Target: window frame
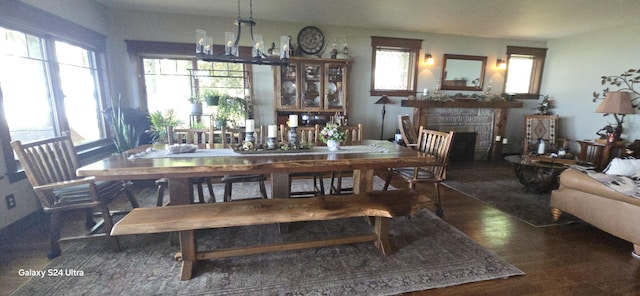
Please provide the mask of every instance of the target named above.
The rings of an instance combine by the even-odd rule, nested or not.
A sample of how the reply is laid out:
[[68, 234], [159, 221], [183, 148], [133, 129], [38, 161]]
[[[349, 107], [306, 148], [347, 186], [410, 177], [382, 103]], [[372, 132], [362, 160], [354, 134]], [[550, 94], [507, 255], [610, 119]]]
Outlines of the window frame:
[[[155, 41], [125, 40], [130, 61], [136, 65], [136, 68], [139, 104], [143, 110], [148, 110], [146, 87], [144, 68], [144, 58], [162, 58], [164, 57], [191, 59], [195, 69], [198, 61], [194, 56], [195, 49], [194, 44], [190, 43], [165, 42]], [[250, 64], [245, 64], [245, 73], [246, 71], [245, 83], [249, 84], [249, 99], [253, 98], [253, 85], [252, 69]], [[240, 55], [249, 55], [252, 47], [239, 47]], [[213, 45], [214, 51], [224, 51], [224, 45]], [[247, 104], [249, 104], [248, 117], [252, 117], [252, 103], [250, 99]], [[193, 86], [197, 89], [199, 87], [197, 84]]]
[[[95, 52], [96, 57], [97, 77], [97, 86], [98, 103], [100, 107], [105, 106], [105, 98], [109, 97], [108, 81], [106, 73], [106, 36], [102, 34], [74, 23], [50, 13], [18, 1], [0, 1], [0, 26], [39, 37], [45, 41], [44, 49], [48, 58], [48, 73], [51, 86], [53, 110], [56, 124], [55, 129], [58, 136], [61, 131], [69, 129], [68, 123], [64, 107], [64, 102], [58, 69], [57, 61], [54, 50], [54, 41], [60, 41]], [[2, 137], [0, 144], [9, 181], [14, 182], [19, 181], [25, 178], [24, 173], [16, 160], [10, 143], [11, 139], [8, 123], [5, 116], [4, 101], [0, 91], [0, 137]], [[106, 138], [82, 144], [75, 147], [78, 152], [80, 160], [97, 158], [105, 156], [112, 152], [113, 143]], [[101, 118], [102, 129], [106, 126], [105, 119]], [[102, 130], [108, 136], [109, 130]]]
[[539, 98], [542, 78], [546, 56], [547, 48], [522, 47], [518, 46], [507, 46], [507, 68], [503, 85], [503, 89], [506, 90], [506, 86], [509, 73], [509, 68], [510, 60], [512, 55], [525, 55], [534, 57], [530, 79], [529, 89], [527, 93], [519, 93], [513, 94], [513, 99], [532, 99], [536, 100]]
[[[392, 96], [404, 96], [415, 95], [417, 92], [417, 85], [421, 46], [423, 41], [422, 39], [417, 39], [397, 38], [387, 37], [371, 36], [372, 55], [371, 70], [371, 75], [370, 96], [377, 96], [385, 95]], [[376, 53], [382, 49], [389, 49], [409, 52], [411, 56], [410, 63], [407, 70], [410, 76], [408, 80], [411, 85], [408, 89], [404, 90], [398, 89], [377, 89], [375, 84], [376, 80], [375, 74], [376, 72]]]

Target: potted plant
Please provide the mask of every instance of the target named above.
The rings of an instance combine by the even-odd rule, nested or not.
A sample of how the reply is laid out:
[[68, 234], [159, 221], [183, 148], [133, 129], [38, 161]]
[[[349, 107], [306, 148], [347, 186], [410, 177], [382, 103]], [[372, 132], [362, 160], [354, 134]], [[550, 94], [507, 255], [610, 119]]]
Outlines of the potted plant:
[[204, 93], [204, 95], [205, 101], [208, 106], [217, 106], [219, 103], [220, 93], [207, 89]]
[[226, 126], [230, 122], [233, 124], [238, 122], [242, 122], [247, 116], [248, 112], [248, 104], [246, 100], [238, 97], [233, 97], [227, 94], [224, 94], [220, 96], [218, 104], [218, 108], [216, 116], [216, 122], [217, 126]]
[[154, 142], [158, 142], [162, 143], [167, 141], [167, 127], [172, 126], [174, 127], [182, 125], [182, 121], [176, 118], [175, 111], [172, 109], [167, 109], [164, 114], [160, 111], [156, 111], [149, 115], [152, 125], [150, 128], [152, 134], [152, 138]]
[[203, 112], [202, 105], [203, 100], [202, 97], [198, 96], [191, 96], [188, 100], [191, 104], [191, 115], [202, 115]]
[[140, 131], [136, 129], [133, 125], [128, 122], [125, 116], [121, 106], [121, 99], [119, 96], [117, 107], [113, 106], [111, 109], [111, 117], [110, 124], [113, 134], [113, 141], [116, 147], [116, 150], [119, 154], [126, 151], [137, 146], [139, 137], [145, 131]]
[[345, 132], [342, 127], [336, 124], [332, 123], [328, 123], [320, 132], [320, 139], [322, 142], [327, 144], [329, 151], [336, 151], [340, 149], [340, 143], [344, 141], [346, 137]]

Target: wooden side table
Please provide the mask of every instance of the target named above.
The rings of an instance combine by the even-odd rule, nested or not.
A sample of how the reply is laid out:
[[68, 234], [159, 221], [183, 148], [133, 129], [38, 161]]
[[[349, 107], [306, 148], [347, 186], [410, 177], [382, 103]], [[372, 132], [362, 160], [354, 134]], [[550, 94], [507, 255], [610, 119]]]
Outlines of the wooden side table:
[[580, 146], [580, 153], [579, 160], [584, 161], [591, 162], [595, 166], [596, 170], [600, 171], [604, 169], [613, 158], [622, 156], [625, 150], [626, 146], [624, 142], [607, 143], [603, 143], [592, 141], [577, 141]]

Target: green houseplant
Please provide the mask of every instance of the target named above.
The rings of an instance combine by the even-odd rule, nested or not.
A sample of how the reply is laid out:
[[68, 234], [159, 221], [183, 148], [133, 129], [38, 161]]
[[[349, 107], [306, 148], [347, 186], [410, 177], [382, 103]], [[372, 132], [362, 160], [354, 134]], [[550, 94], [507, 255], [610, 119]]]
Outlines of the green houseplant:
[[156, 142], [165, 142], [167, 138], [167, 127], [172, 126], [179, 126], [183, 124], [183, 122], [177, 118], [173, 109], [167, 109], [164, 114], [159, 110], [154, 112], [149, 115], [152, 125], [150, 128], [153, 141]]
[[219, 104], [219, 100], [221, 95], [217, 91], [213, 91], [209, 89], [207, 89], [206, 91], [205, 89], [204, 95], [205, 101], [208, 106], [216, 106]]
[[137, 145], [139, 137], [143, 131], [138, 131], [132, 124], [128, 123], [122, 110], [121, 103], [121, 97], [119, 97], [117, 107], [113, 106], [113, 102], [112, 101], [111, 115], [111, 119], [110, 123], [113, 134], [113, 141], [116, 147], [116, 152], [121, 153], [133, 148]]
[[218, 126], [225, 126], [230, 122], [233, 124], [241, 122], [247, 117], [248, 111], [248, 104], [246, 100], [238, 97], [233, 97], [227, 94], [224, 94], [220, 96], [218, 104], [218, 108], [215, 121]]

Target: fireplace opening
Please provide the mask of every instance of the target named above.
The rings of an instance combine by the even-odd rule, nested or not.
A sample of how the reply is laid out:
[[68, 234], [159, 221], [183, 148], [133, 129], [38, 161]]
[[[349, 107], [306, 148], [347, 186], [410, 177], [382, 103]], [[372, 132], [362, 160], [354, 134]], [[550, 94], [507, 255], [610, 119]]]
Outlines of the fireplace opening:
[[475, 152], [476, 140], [477, 132], [456, 132], [453, 137], [451, 150], [450, 153], [450, 162], [474, 161], [475, 157]]

